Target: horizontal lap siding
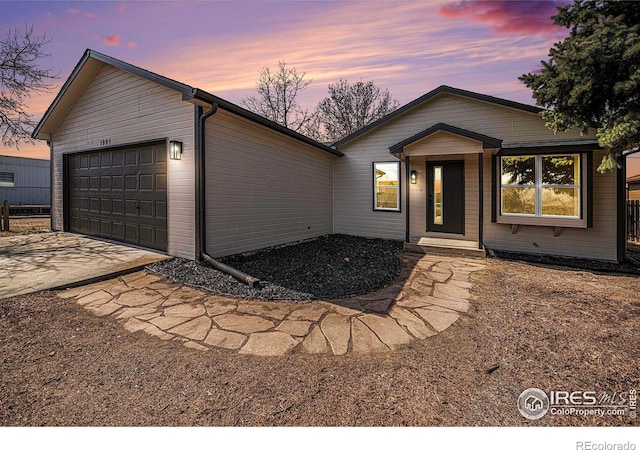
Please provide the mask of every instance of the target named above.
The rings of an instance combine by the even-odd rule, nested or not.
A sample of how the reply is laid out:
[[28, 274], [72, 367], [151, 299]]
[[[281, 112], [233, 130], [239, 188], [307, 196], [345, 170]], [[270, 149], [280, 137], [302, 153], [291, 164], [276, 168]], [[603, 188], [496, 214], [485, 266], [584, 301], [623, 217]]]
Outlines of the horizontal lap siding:
[[317, 149], [220, 110], [206, 122], [206, 156], [207, 250], [214, 257], [229, 255], [329, 234], [333, 231], [332, 190], [332, 167], [334, 157]]
[[[553, 228], [546, 226], [528, 226], [518, 225], [517, 233], [512, 234], [510, 225], [491, 222], [490, 207], [485, 208], [484, 242], [486, 247], [499, 250], [532, 253], [616, 261], [616, 172], [604, 174], [597, 173], [597, 168], [602, 158], [602, 153], [598, 152], [594, 155], [593, 174], [593, 228], [588, 229], [580, 228], [562, 228], [560, 235], [553, 237]], [[488, 153], [484, 158], [485, 171], [485, 205], [491, 205], [491, 158]]]
[[89, 84], [54, 134], [53, 181], [53, 200], [52, 217], [54, 229], [63, 229], [62, 194], [62, 154], [90, 150], [100, 150], [102, 139], [110, 139], [111, 147], [143, 141], [167, 138], [184, 142], [182, 160], [168, 162], [168, 254], [191, 259], [195, 257], [194, 207], [195, 197], [194, 174], [194, 106], [182, 100], [181, 94], [158, 84], [115, 68], [104, 65]]
[[[405, 225], [404, 203], [402, 214], [372, 211], [372, 161], [395, 161], [388, 148], [440, 122], [509, 142], [543, 142], [573, 139], [593, 139], [595, 135], [581, 136], [579, 131], [554, 134], [544, 126], [544, 122], [538, 115], [445, 93], [338, 149], [346, 156], [336, 161], [335, 178], [335, 232], [386, 238], [404, 239]], [[577, 229], [563, 228], [559, 237], [553, 237], [553, 227], [519, 226], [517, 234], [511, 234], [511, 225], [491, 223], [491, 150], [486, 150], [484, 158], [484, 242], [487, 247], [520, 252], [542, 253], [608, 260], [616, 260], [616, 207], [615, 174], [600, 175], [596, 170], [603, 152], [597, 152], [594, 161], [594, 227], [590, 229]], [[477, 155], [466, 155], [465, 160], [466, 192], [465, 211], [465, 238], [477, 239]], [[421, 236], [421, 229], [426, 229], [426, 215], [424, 199], [419, 193], [412, 196], [410, 233], [413, 238]], [[426, 180], [424, 163], [420, 161], [417, 166], [419, 180]], [[432, 148], [427, 137], [424, 141], [407, 148]], [[455, 151], [448, 143], [442, 141], [442, 153], [451, 154]], [[406, 188], [403, 174], [402, 189]]]

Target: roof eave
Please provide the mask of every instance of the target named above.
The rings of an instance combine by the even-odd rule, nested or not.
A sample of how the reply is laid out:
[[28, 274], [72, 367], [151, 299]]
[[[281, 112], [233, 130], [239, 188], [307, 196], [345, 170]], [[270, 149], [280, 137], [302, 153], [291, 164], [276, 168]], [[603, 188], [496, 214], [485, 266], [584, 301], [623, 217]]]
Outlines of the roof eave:
[[402, 115], [441, 94], [447, 93], [503, 106], [531, 113], [538, 114], [545, 110], [538, 107], [500, 98], [448, 86], [442, 85], [412, 101], [372, 123], [366, 126], [337, 142], [332, 145], [338, 148], [360, 137], [378, 127]]
[[194, 102], [203, 102], [207, 104], [215, 103], [222, 109], [232, 113], [273, 130], [281, 133], [310, 145], [318, 149], [336, 156], [341, 157], [345, 155], [332, 147], [323, 144], [263, 117], [201, 89], [194, 89], [189, 98], [182, 97], [186, 100]]

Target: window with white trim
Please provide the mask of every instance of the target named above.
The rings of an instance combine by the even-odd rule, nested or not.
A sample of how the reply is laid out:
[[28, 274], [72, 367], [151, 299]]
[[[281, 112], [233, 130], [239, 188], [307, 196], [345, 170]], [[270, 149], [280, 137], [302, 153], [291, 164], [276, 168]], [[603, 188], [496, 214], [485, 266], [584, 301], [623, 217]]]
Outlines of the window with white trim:
[[12, 172], [0, 172], [0, 187], [13, 187], [15, 186], [14, 177], [14, 173]]
[[373, 169], [374, 197], [374, 210], [389, 211], [400, 211], [400, 162], [373, 162]]
[[566, 154], [562, 155], [539, 155], [505, 156], [500, 157], [501, 201], [501, 215], [506, 216], [518, 216], [579, 219], [581, 215], [581, 162], [580, 154]]

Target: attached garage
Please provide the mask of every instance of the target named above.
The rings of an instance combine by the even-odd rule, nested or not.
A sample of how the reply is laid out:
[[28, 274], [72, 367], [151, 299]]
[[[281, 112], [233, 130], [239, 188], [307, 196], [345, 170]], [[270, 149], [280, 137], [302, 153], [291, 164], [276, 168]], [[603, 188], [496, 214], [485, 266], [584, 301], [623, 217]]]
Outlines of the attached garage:
[[68, 229], [73, 232], [111, 239], [164, 251], [167, 251], [167, 169], [166, 146], [164, 141], [154, 143], [66, 155], [66, 166], [68, 185], [68, 207], [63, 209], [67, 212]]

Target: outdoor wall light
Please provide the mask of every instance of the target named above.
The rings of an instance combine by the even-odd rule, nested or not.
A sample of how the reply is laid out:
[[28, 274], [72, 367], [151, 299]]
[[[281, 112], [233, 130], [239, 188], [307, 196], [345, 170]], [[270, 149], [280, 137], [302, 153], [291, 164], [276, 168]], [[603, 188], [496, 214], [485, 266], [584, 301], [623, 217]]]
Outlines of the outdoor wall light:
[[417, 182], [417, 172], [416, 170], [412, 170], [411, 172], [410, 170], [410, 183], [412, 184], [416, 184]]
[[170, 141], [170, 159], [175, 160], [181, 160], [183, 150], [183, 146], [182, 142], [178, 141]]

